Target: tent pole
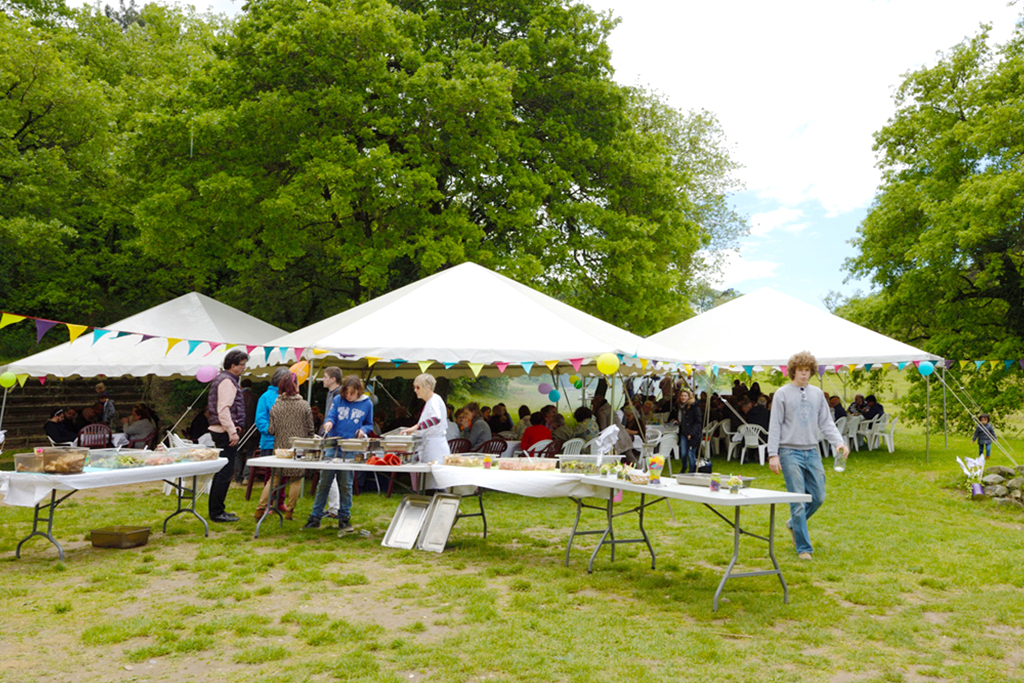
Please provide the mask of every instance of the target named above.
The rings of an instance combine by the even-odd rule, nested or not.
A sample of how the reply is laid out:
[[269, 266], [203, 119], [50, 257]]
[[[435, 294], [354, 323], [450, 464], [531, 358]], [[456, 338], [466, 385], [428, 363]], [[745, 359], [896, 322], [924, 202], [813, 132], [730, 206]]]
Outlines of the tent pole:
[[947, 410], [947, 393], [945, 376], [946, 370], [945, 362], [943, 362], [943, 370], [942, 375], [943, 387], [943, 427], [944, 433], [945, 449], [948, 450], [948, 433]]
[[[2, 405], [0, 405], [0, 427], [2, 427], [3, 421], [3, 417], [5, 412], [6, 402], [8, 392], [8, 388], [6, 386], [4, 390]], [[2, 444], [2, 440], [0, 440], [0, 444]]]
[[926, 413], [925, 417], [926, 429], [926, 464], [929, 464], [929, 447], [930, 425], [929, 414], [930, 416], [930, 377], [926, 375]]
[[314, 365], [315, 359], [311, 359], [308, 361], [310, 366], [310, 372], [308, 380], [309, 384], [307, 388], [307, 403], [312, 404], [312, 390], [315, 378]]

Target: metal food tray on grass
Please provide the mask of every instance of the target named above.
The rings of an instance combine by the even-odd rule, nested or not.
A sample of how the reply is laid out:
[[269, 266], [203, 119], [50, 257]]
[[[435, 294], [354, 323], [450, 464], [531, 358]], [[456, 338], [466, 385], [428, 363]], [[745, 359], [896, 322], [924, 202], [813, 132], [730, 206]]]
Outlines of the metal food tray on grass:
[[432, 502], [432, 497], [417, 495], [405, 495], [402, 500], [382, 541], [381, 546], [404, 549], [411, 549], [415, 547]]
[[[677, 482], [682, 485], [696, 486], [709, 488], [712, 474], [703, 473], [690, 473], [688, 474], [680, 474], [674, 475]], [[756, 478], [752, 477], [745, 477], [741, 476], [740, 479], [742, 480], [744, 488], [749, 488], [751, 484]], [[729, 475], [718, 474], [723, 483]]]
[[416, 549], [440, 553], [444, 551], [449, 536], [458, 516], [461, 496], [457, 495], [439, 493], [434, 496], [416, 544]]

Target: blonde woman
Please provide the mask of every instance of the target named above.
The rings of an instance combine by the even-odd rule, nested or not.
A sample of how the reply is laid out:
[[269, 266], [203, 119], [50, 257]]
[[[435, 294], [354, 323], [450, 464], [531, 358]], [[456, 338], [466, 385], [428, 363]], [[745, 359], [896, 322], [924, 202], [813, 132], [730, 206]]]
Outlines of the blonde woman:
[[425, 403], [418, 422], [415, 426], [403, 430], [404, 434], [422, 433], [422, 441], [417, 456], [418, 462], [430, 462], [435, 461], [443, 463], [445, 456], [450, 454], [447, 438], [447, 430], [448, 426], [446, 405], [441, 397], [434, 392], [436, 381], [432, 375], [424, 373], [418, 376], [413, 383], [415, 395]]

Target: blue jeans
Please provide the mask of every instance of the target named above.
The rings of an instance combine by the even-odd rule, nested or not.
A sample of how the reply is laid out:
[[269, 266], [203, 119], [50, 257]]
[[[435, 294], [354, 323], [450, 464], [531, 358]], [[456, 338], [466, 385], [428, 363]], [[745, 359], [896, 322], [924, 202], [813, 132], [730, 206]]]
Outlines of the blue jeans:
[[782, 447], [779, 452], [780, 463], [784, 477], [787, 491], [793, 493], [806, 493], [811, 495], [812, 499], [810, 503], [791, 503], [791, 517], [789, 525], [793, 532], [797, 553], [812, 553], [813, 549], [810, 542], [807, 521], [821, 506], [825, 499], [825, 474], [821, 456], [816, 447], [805, 450]]
[[680, 435], [679, 440], [680, 456], [682, 461], [688, 464], [685, 472], [694, 473], [697, 471], [696, 465], [697, 453], [700, 443], [700, 438], [689, 438], [684, 435]]
[[[312, 510], [309, 516], [309, 521], [319, 521], [324, 517], [327, 501], [332, 483], [337, 480], [339, 488], [339, 501], [338, 516], [339, 522], [350, 520], [352, 501], [352, 471], [322, 470]], [[354, 452], [341, 452], [342, 457], [345, 461], [356, 456]], [[333, 448], [325, 452], [325, 459], [333, 459], [336, 452]]]
[[986, 459], [991, 458], [991, 443], [983, 444], [979, 442], [979, 456], [984, 455]]

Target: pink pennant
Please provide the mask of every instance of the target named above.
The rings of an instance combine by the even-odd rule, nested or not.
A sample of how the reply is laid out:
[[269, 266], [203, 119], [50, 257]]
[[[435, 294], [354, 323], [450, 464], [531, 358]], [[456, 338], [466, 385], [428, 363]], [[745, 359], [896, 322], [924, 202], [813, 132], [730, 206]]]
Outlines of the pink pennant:
[[784, 365], [780, 365], [779, 367], [778, 365], [779, 370], [784, 374], [788, 373], [788, 367]]
[[575, 371], [579, 371], [581, 366], [584, 359], [582, 358], [578, 358], [574, 359], [568, 359]]
[[258, 346], [254, 345], [246, 345], [247, 354], [251, 355], [253, 351]]
[[41, 319], [35, 319], [35, 323], [37, 332], [37, 344], [41, 341], [42, 337], [58, 322]]
[[305, 350], [305, 347], [295, 347], [294, 349], [295, 357], [296, 361], [300, 361]]
[[224, 344], [223, 342], [206, 342], [210, 345], [210, 349], [204, 356], [208, 356], [218, 349], [218, 348]]
[[917, 360], [913, 361], [912, 361], [915, 367], [915, 368], [919, 369], [921, 361]]
[[496, 362], [495, 365], [499, 370], [499, 372], [503, 374], [506, 368], [508, 367], [509, 363], [505, 362]]
[[43, 385], [45, 384], [46, 378], [44, 377], [39, 377], [38, 379], [40, 384]]

